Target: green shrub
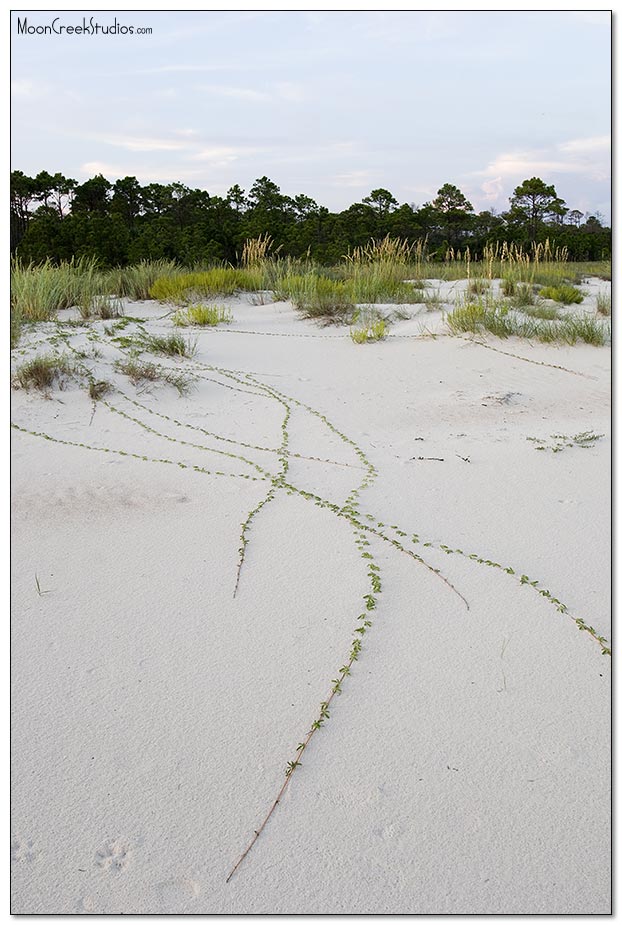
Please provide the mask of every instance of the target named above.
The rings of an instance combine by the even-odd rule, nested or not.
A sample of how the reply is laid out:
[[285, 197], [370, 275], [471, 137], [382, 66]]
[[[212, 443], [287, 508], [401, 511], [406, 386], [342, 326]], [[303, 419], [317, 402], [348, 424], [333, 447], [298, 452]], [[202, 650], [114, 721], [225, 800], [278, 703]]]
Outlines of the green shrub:
[[233, 320], [233, 316], [230, 310], [226, 306], [197, 304], [189, 306], [185, 309], [177, 311], [173, 317], [173, 323], [178, 326], [215, 326], [222, 323], [231, 323]]
[[573, 304], [577, 304], [582, 302], [584, 298], [582, 294], [576, 287], [568, 285], [562, 284], [558, 286], [544, 286], [540, 291], [539, 295], [543, 298], [552, 300], [566, 305]]

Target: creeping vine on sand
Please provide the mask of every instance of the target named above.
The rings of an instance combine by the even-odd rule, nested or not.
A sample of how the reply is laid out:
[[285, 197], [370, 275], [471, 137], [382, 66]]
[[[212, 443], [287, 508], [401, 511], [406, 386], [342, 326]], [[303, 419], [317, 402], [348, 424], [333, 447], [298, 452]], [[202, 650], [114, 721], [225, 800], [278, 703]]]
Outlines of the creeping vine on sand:
[[[254, 472], [225, 472], [166, 458], [154, 457], [111, 447], [103, 447], [65, 439], [27, 428], [16, 423], [11, 425], [18, 431], [61, 444], [106, 453], [111, 453], [143, 461], [171, 465], [198, 473], [268, 483], [268, 492], [247, 515], [242, 524], [233, 596], [237, 592], [251, 532], [263, 507], [275, 500], [280, 491], [297, 496], [348, 522], [352, 529], [355, 544], [367, 567], [367, 586], [355, 624], [349, 650], [336, 673], [312, 723], [302, 738], [284, 769], [284, 779], [261, 822], [227, 876], [228, 882], [249, 854], [280, 802], [314, 736], [329, 718], [331, 706], [361, 653], [365, 636], [373, 624], [382, 587], [380, 568], [375, 560], [370, 541], [382, 541], [427, 569], [469, 608], [468, 602], [448, 578], [410, 547], [433, 548], [447, 555], [456, 554], [475, 564], [498, 569], [521, 584], [532, 588], [560, 612], [569, 616], [581, 631], [585, 632], [597, 642], [603, 654], [609, 655], [611, 651], [607, 640], [581, 618], [570, 615], [566, 606], [546, 588], [511, 566], [504, 566], [482, 555], [428, 540], [404, 530], [395, 524], [388, 526], [371, 513], [360, 511], [360, 495], [377, 478], [378, 472], [361, 447], [316, 409], [262, 381], [250, 373], [225, 369], [196, 362], [184, 364], [200, 372], [200, 376], [224, 387], [277, 402], [283, 410], [280, 446], [266, 447], [231, 438], [164, 414], [119, 391], [115, 396], [137, 409], [132, 415], [109, 396], [97, 400], [112, 413], [120, 415], [152, 437], [195, 450], [203, 451], [234, 460]], [[289, 449], [292, 406], [316, 418], [357, 457], [359, 465], [294, 453]], [[294, 482], [289, 475], [289, 461], [292, 457], [312, 460], [326, 466], [338, 465], [362, 471], [362, 478], [342, 503], [307, 490]], [[221, 450], [165, 433], [138, 417], [141, 413], [157, 417], [179, 428], [191, 430], [227, 444], [231, 450]], [[279, 469], [274, 473], [242, 453], [239, 448], [268, 453], [276, 457]], [[91, 383], [95, 379], [84, 361], [85, 374]], [[64, 340], [71, 350], [70, 340], [67, 335]]]

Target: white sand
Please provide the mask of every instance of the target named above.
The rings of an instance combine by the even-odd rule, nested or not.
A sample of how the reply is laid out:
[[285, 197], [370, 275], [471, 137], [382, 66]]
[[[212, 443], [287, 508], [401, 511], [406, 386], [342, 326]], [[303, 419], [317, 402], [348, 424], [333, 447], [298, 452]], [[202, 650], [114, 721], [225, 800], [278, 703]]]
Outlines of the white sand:
[[[99, 403], [96, 412], [84, 388], [73, 383], [50, 396], [15, 390], [11, 417], [18, 426], [62, 440], [231, 473], [232, 477], [72, 446], [13, 431], [13, 913], [608, 913], [609, 909], [609, 656], [572, 621], [577, 616], [609, 640], [610, 348], [545, 346], [489, 339], [494, 351], [466, 339], [405, 337], [444, 327], [440, 311], [397, 323], [385, 343], [355, 346], [344, 328], [317, 328], [283, 304], [256, 306], [230, 299], [235, 321], [228, 329], [200, 332], [195, 360], [153, 360], [200, 376], [187, 398], [165, 384], [138, 391], [110, 366], [122, 354], [103, 332], [110, 322], [69, 329], [72, 346], [102, 353], [86, 361], [97, 376], [115, 383], [108, 403], [159, 432], [155, 434]], [[229, 883], [225, 879], [267, 811], [349, 650], [369, 581], [348, 520], [282, 488], [253, 521], [238, 593], [233, 600], [241, 523], [270, 487], [249, 464], [180, 441], [242, 455], [272, 474], [279, 470], [277, 454], [217, 440], [185, 424], [255, 446], [279, 447], [284, 408], [262, 384], [313, 408], [359, 445], [379, 474], [359, 498], [361, 512], [407, 533], [400, 540], [445, 575], [470, 606], [422, 564], [373, 535], [369, 547], [381, 569], [382, 588], [363, 650], [261, 837]], [[289, 457], [288, 482], [341, 504], [366, 474], [355, 451], [301, 405], [292, 404], [288, 448], [332, 463]], [[590, 448], [573, 446], [555, 454], [526, 439], [590, 431], [605, 435]], [[126, 305], [127, 314], [150, 319], [146, 329], [170, 334], [173, 325], [155, 302]], [[53, 324], [24, 338], [20, 363], [58, 332]], [[514, 568], [516, 576], [439, 549], [440, 543]], [[567, 606], [566, 614], [518, 579], [523, 572]], [[244, 386], [211, 367], [254, 376]]]

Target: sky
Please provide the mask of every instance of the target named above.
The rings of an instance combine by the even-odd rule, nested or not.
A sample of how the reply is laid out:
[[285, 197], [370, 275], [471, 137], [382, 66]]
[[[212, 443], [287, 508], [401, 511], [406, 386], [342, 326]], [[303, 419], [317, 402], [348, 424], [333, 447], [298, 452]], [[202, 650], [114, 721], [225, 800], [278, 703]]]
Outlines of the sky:
[[[611, 27], [609, 12], [308, 11], [271, 12], [15, 11], [11, 27], [12, 168], [33, 176], [43, 169], [82, 181], [100, 172], [111, 181], [129, 174], [143, 183], [176, 181], [223, 196], [235, 182], [248, 192], [255, 179], [267, 175], [289, 196], [304, 193], [335, 212], [381, 188], [388, 189], [400, 203], [429, 203], [444, 183], [456, 184], [477, 209], [506, 210], [514, 187], [534, 175], [553, 185], [569, 208], [610, 219]], [[67, 34], [66, 27], [83, 25], [83, 18], [102, 27], [133, 27], [134, 33]], [[60, 34], [32, 34], [30, 30], [53, 24]]]

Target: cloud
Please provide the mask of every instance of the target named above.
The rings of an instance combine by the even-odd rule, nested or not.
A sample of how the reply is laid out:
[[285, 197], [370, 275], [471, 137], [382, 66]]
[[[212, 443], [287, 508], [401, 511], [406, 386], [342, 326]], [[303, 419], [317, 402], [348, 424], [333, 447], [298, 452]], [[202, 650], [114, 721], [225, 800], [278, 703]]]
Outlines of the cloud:
[[600, 135], [584, 138], [574, 139], [543, 148], [501, 153], [483, 170], [475, 172], [477, 174], [490, 177], [489, 186], [484, 192], [493, 193], [490, 183], [499, 181], [503, 178], [523, 178], [534, 175], [563, 174], [577, 174], [596, 181], [608, 180], [610, 173], [610, 136]]
[[355, 170], [350, 172], [338, 175], [333, 178], [333, 185], [338, 186], [354, 188], [366, 188], [373, 184], [373, 175], [371, 170]]
[[216, 167], [223, 167], [237, 160], [242, 156], [258, 153], [260, 149], [254, 148], [223, 146], [214, 146], [210, 147], [204, 147], [195, 153], [191, 155], [191, 160], [204, 162]]
[[583, 22], [598, 26], [611, 27], [612, 21], [611, 11], [601, 10], [602, 11], [595, 10], [593, 11], [569, 11], [573, 17], [577, 18]]
[[91, 161], [83, 164], [79, 167], [79, 171], [83, 176], [91, 177], [97, 174], [101, 174], [107, 178], [121, 178], [127, 176], [136, 176], [140, 182], [159, 182], [164, 183], [190, 181], [196, 182], [205, 179], [205, 168], [183, 168], [176, 164], [171, 166], [155, 167], [151, 165], [147, 167], [131, 165], [127, 166], [100, 161]]
[[187, 150], [189, 146], [187, 142], [179, 140], [154, 138], [137, 136], [107, 135], [94, 136], [96, 140], [112, 146], [120, 147], [127, 150], [140, 152], [157, 151], [180, 151]]
[[482, 184], [481, 188], [484, 193], [484, 200], [494, 202], [499, 200], [503, 194], [503, 189], [502, 178], [499, 176], [483, 183]]
[[571, 154], [591, 154], [599, 151], [609, 153], [611, 145], [611, 139], [610, 135], [603, 135], [577, 139], [562, 143], [558, 146], [560, 151]]
[[264, 103], [270, 101], [270, 96], [264, 92], [252, 88], [225, 86], [205, 85], [199, 88], [199, 89], [212, 95], [230, 99], [236, 99], [248, 102]]
[[290, 81], [280, 81], [260, 90], [255, 88], [220, 85], [204, 85], [198, 88], [211, 95], [246, 102], [266, 104], [275, 102], [300, 103], [308, 99], [308, 92], [303, 85]]
[[13, 97], [20, 98], [24, 100], [29, 99], [35, 100], [46, 94], [46, 88], [29, 79], [16, 79], [11, 81], [11, 93]]

